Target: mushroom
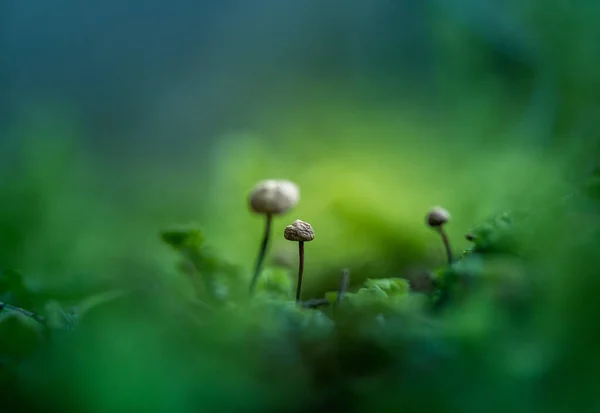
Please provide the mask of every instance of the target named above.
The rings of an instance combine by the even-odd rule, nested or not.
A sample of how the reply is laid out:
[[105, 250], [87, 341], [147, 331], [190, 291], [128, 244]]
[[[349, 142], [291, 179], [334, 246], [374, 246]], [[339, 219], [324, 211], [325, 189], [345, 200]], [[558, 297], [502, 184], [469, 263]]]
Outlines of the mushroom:
[[449, 221], [451, 217], [448, 211], [441, 207], [433, 207], [429, 212], [426, 217], [426, 221], [428, 226], [438, 231], [441, 237], [444, 244], [449, 264], [452, 264], [453, 260], [452, 253], [448, 237], [446, 232], [444, 229], [444, 225]]
[[304, 242], [312, 241], [314, 238], [314, 231], [312, 227], [309, 223], [300, 220], [296, 220], [290, 225], [285, 228], [284, 235], [285, 239], [292, 241], [297, 241], [299, 244], [299, 261], [298, 280], [296, 292], [296, 302], [300, 301], [304, 263]]
[[259, 252], [250, 286], [250, 294], [254, 292], [262, 267], [268, 246], [271, 230], [273, 216], [283, 214], [292, 208], [298, 203], [300, 195], [298, 186], [294, 182], [283, 180], [266, 180], [258, 183], [250, 194], [248, 199], [250, 208], [254, 213], [265, 215], [265, 228], [263, 238]]

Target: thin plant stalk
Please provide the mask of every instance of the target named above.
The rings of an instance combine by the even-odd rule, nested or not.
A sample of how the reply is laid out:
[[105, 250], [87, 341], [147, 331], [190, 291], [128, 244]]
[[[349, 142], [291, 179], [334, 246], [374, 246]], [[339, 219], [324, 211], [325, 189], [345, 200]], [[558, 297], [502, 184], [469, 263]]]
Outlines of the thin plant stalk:
[[298, 303], [300, 300], [302, 283], [302, 279], [304, 267], [304, 242], [300, 240], [299, 245], [299, 260], [298, 279], [296, 291], [296, 302]]
[[35, 320], [40, 323], [44, 324], [46, 320], [45, 317], [42, 316], [38, 314], [25, 310], [25, 309], [8, 304], [1, 302], [0, 303], [0, 311], [4, 309], [6, 309], [20, 313]]
[[301, 305], [303, 308], [312, 309], [330, 305], [330, 304], [329, 300], [325, 299], [312, 299], [307, 301], [301, 302]]
[[265, 229], [263, 238], [257, 259], [253, 276], [250, 287], [250, 294], [254, 294], [257, 282], [260, 275], [267, 250], [270, 237], [272, 222], [272, 215], [267, 213], [266, 218]]
[[445, 249], [447, 257], [448, 263], [450, 265], [452, 265], [453, 261], [453, 256], [449, 240], [449, 238], [446, 232], [443, 228], [444, 227], [440, 227], [439, 230]]
[[336, 299], [336, 306], [339, 306], [343, 298], [343, 296], [348, 289], [349, 285], [350, 273], [348, 269], [344, 269], [341, 276], [340, 283], [337, 294]]

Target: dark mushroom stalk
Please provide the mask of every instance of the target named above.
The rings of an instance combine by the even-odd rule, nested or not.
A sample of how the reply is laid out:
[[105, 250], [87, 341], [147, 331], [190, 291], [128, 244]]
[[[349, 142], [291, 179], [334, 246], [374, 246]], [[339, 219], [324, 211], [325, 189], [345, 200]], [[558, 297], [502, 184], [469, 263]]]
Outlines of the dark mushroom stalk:
[[304, 242], [312, 241], [314, 238], [314, 231], [312, 227], [309, 223], [300, 220], [296, 220], [294, 223], [286, 227], [284, 233], [285, 240], [296, 241], [299, 243], [299, 260], [298, 279], [296, 291], [296, 302], [298, 303], [300, 300], [304, 267]]
[[271, 232], [272, 220], [273, 214], [265, 214], [266, 217], [265, 222], [265, 227], [261, 244], [256, 262], [250, 287], [251, 294], [253, 293], [256, 287], [257, 282], [260, 275], [268, 247]]
[[250, 195], [249, 198], [250, 209], [255, 213], [265, 215], [265, 226], [264, 233], [255, 266], [250, 286], [250, 294], [253, 294], [257, 284], [268, 248], [271, 232], [272, 223], [274, 215], [280, 215], [286, 212], [297, 204], [299, 200], [299, 190], [296, 184], [289, 181], [277, 180], [266, 180], [258, 183]]
[[428, 212], [426, 219], [427, 225], [437, 231], [440, 235], [442, 239], [445, 249], [447, 257], [448, 263], [451, 264], [453, 263], [453, 255], [448, 236], [443, 226], [450, 220], [450, 216], [449, 212], [445, 209], [440, 207], [434, 207]]

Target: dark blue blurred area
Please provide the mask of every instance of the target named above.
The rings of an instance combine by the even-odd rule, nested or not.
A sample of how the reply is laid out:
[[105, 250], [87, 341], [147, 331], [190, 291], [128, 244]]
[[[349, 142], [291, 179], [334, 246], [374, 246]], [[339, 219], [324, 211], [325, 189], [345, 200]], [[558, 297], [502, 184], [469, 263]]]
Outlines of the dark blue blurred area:
[[5, 0], [0, 7], [3, 91], [0, 100], [4, 120], [8, 122], [37, 101], [59, 102], [75, 109], [84, 126], [84, 137], [111, 156], [140, 154], [139, 149], [178, 152], [189, 138], [208, 140], [219, 131], [248, 123], [256, 106], [278, 99], [282, 93], [295, 93], [294, 84], [311, 77], [342, 79], [348, 88], [367, 97], [375, 91], [363, 81], [367, 77], [386, 78], [386, 87], [378, 91], [394, 97], [390, 85], [408, 77], [426, 84], [431, 72], [432, 55], [426, 16], [427, 2], [340, 1], [324, 3], [314, 0], [295, 3], [263, 0], [253, 2], [230, 0], [217, 2], [184, 0], [169, 2], [154, 0], [107, 1], [97, 2], [25, 0]]
[[370, 1], [362, 0], [323, 2], [312, 0], [295, 3], [266, 0], [255, 1], [231, 0], [217, 2], [184, 0], [172, 2], [132, 0], [95, 2], [26, 0], [4, 0], [0, 6], [1, 85], [0, 114], [3, 125], [11, 122], [38, 102], [68, 105], [85, 127], [82, 134], [104, 153], [126, 160], [151, 151], [180, 153], [190, 140], [211, 141], [220, 131], [251, 125], [255, 110], [290, 104], [294, 96], [301, 96], [307, 79], [335, 80], [341, 88], [358, 100], [393, 101], [406, 94], [407, 86], [419, 97], [444, 95], [449, 100], [463, 99], [465, 93], [488, 94], [485, 84], [494, 81], [517, 101], [530, 100], [530, 115], [538, 118], [548, 134], [585, 134], [596, 126], [586, 109], [595, 101], [589, 91], [598, 85], [592, 72], [599, 62], [595, 19], [599, 8], [590, 2], [578, 9], [558, 2], [499, 3], [490, 1]]

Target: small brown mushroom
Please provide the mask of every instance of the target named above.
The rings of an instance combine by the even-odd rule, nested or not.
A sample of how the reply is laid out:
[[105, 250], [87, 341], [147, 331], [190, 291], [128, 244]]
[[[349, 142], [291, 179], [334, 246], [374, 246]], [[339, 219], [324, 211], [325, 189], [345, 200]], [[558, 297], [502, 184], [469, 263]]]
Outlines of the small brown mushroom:
[[433, 207], [429, 212], [426, 217], [426, 222], [428, 226], [438, 231], [442, 239], [445, 248], [448, 261], [449, 265], [453, 263], [453, 257], [452, 252], [447, 234], [444, 229], [444, 225], [449, 221], [451, 217], [449, 212], [445, 209], [441, 207]]
[[299, 261], [298, 280], [296, 292], [296, 302], [300, 301], [304, 263], [304, 242], [312, 241], [314, 238], [314, 231], [312, 227], [309, 223], [300, 220], [296, 220], [290, 225], [285, 228], [284, 235], [285, 239], [292, 241], [297, 241], [299, 244]]
[[446, 209], [439, 207], [433, 207], [427, 215], [427, 224], [431, 227], [441, 227], [449, 221], [451, 217], [449, 213]]

